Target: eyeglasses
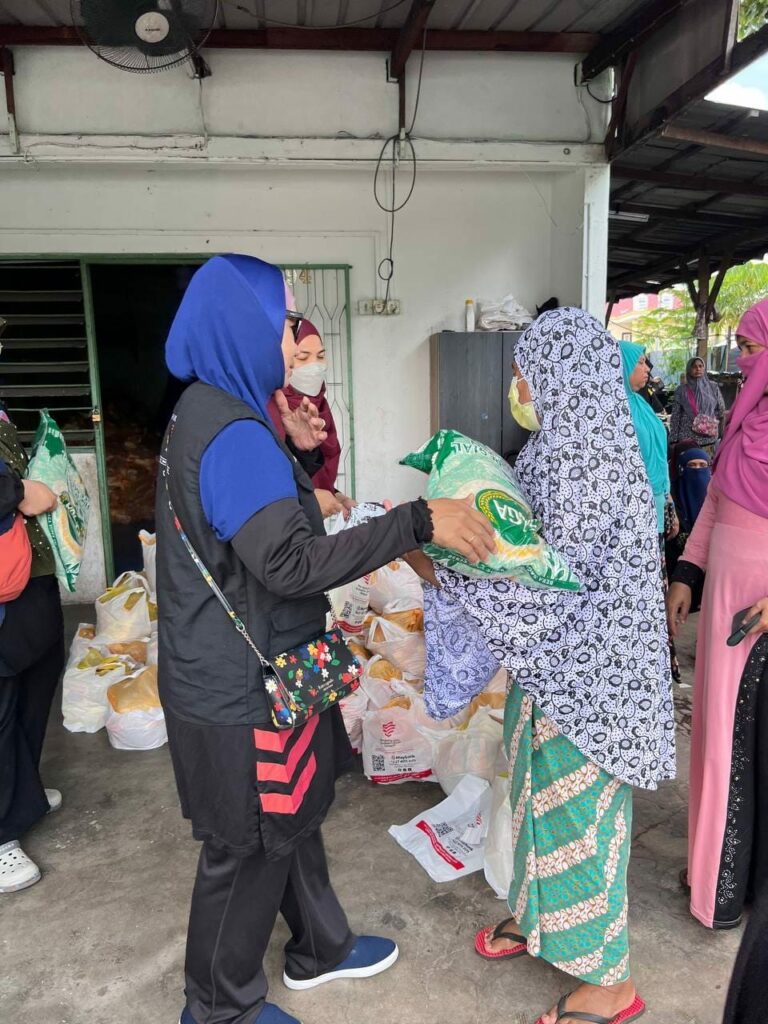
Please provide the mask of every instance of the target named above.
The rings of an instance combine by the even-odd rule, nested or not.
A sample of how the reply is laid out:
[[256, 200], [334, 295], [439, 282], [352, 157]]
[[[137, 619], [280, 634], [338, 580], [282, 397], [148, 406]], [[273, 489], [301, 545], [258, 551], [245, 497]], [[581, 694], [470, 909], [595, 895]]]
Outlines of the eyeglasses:
[[291, 327], [294, 339], [298, 339], [298, 335], [304, 318], [301, 315], [294, 311], [286, 311], [286, 319], [291, 322]]

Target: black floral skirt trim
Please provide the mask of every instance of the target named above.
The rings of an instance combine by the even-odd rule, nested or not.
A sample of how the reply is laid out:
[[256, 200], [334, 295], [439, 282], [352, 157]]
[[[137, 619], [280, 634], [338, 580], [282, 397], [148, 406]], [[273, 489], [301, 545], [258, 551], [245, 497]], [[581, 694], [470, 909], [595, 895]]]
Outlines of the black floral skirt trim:
[[716, 891], [714, 928], [734, 928], [739, 924], [745, 904], [750, 903], [765, 888], [768, 877], [768, 692], [768, 633], [755, 644], [742, 675], [735, 712], [727, 814]]

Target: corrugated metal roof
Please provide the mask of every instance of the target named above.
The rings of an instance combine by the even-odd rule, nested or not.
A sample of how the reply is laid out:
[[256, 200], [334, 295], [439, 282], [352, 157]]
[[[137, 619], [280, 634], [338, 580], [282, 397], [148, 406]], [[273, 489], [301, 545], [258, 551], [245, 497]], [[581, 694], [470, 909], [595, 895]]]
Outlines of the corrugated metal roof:
[[[642, 6], [645, 0], [439, 0], [432, 13], [429, 24], [434, 29], [607, 33]], [[233, 29], [258, 28], [273, 23], [310, 27], [332, 27], [368, 19], [363, 24], [368, 27], [398, 28], [406, 21], [412, 0], [326, 0], [221, 0], [217, 27]], [[69, 0], [0, 0], [0, 23], [30, 26], [60, 26], [72, 24]]]
[[[761, 257], [768, 249], [768, 113], [701, 100], [617, 162], [612, 182], [609, 246], [608, 294], [620, 297], [676, 283], [681, 279], [680, 262], [706, 248], [714, 266], [730, 252], [734, 262]], [[755, 152], [739, 151], [739, 145], [754, 146]], [[627, 165], [636, 170], [635, 177], [625, 175]]]

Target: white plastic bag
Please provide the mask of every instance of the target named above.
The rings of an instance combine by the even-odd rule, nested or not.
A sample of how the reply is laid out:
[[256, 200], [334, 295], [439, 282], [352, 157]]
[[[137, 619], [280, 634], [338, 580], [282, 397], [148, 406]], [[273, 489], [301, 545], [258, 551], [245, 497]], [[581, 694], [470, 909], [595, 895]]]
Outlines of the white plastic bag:
[[91, 646], [79, 660], [70, 664], [63, 677], [62, 705], [63, 724], [69, 731], [95, 733], [105, 726], [110, 709], [107, 694], [109, 687], [140, 668], [130, 657], [114, 655], [103, 648]]
[[514, 851], [512, 843], [512, 810], [510, 800], [510, 788], [511, 780], [508, 773], [497, 775], [492, 784], [491, 819], [485, 847], [484, 868], [485, 878], [499, 899], [507, 900], [514, 872]]
[[432, 772], [432, 744], [429, 738], [422, 733], [410, 699], [402, 696], [402, 706], [385, 706], [367, 711], [363, 719], [363, 767], [365, 775], [374, 783], [384, 785], [397, 784], [414, 780], [435, 781]]
[[89, 648], [95, 646], [96, 626], [86, 623], [80, 623], [77, 628], [76, 632], [71, 644], [69, 655], [66, 667], [68, 669], [82, 659], [86, 654]]
[[138, 535], [142, 546], [142, 550], [144, 573], [148, 581], [151, 594], [156, 594], [157, 587], [156, 582], [156, 535], [143, 530]]
[[140, 710], [123, 713], [116, 712], [110, 707], [106, 723], [106, 727], [110, 743], [113, 748], [121, 750], [150, 750], [159, 748], [167, 742], [167, 729], [162, 709]]
[[365, 646], [372, 652], [380, 655], [404, 673], [416, 679], [423, 679], [426, 667], [426, 647], [424, 634], [408, 631], [397, 624], [381, 617], [377, 617], [372, 621]]
[[485, 837], [488, 829], [491, 806], [491, 788], [486, 780], [466, 775], [450, 796], [435, 807], [418, 815], [405, 825], [390, 827], [389, 832], [402, 848], [413, 855], [435, 882], [449, 881], [480, 870], [483, 866]]
[[340, 702], [341, 711], [348, 737], [354, 753], [358, 754], [362, 752], [363, 746], [363, 719], [368, 708], [369, 700], [367, 693], [360, 687]]
[[516, 299], [514, 295], [510, 293], [500, 300], [480, 300], [480, 306], [481, 312], [478, 324], [479, 329], [484, 331], [525, 330], [532, 322], [534, 318]]
[[334, 618], [337, 625], [346, 635], [354, 636], [363, 632], [365, 620], [368, 614], [370, 586], [370, 576], [365, 576], [330, 592], [329, 596]]
[[395, 561], [377, 570], [371, 575], [370, 598], [370, 605], [379, 615], [411, 610], [424, 607], [423, 587], [420, 579], [407, 563], [400, 561]]
[[433, 771], [440, 785], [447, 794], [451, 793], [465, 775], [473, 775], [492, 783], [497, 773], [503, 745], [503, 722], [485, 708], [470, 718], [466, 726], [437, 737], [434, 743]]
[[126, 641], [144, 639], [150, 636], [157, 612], [155, 604], [150, 593], [148, 579], [141, 574], [132, 572], [125, 572], [115, 582], [96, 602], [97, 630], [97, 642]]

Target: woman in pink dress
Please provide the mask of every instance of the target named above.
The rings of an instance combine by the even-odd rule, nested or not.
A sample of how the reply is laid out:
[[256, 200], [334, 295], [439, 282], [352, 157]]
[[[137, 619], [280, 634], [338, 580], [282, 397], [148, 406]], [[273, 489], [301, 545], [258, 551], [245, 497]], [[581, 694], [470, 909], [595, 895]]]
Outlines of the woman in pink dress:
[[[743, 909], [768, 879], [768, 585], [768, 298], [745, 313], [738, 327], [739, 365], [746, 381], [735, 405], [717, 458], [707, 498], [676, 569], [668, 597], [670, 631], [674, 635], [690, 610], [692, 590], [705, 579], [697, 642], [691, 747], [688, 872], [692, 914], [708, 928], [731, 928], [739, 924]], [[741, 643], [731, 648], [726, 642], [736, 628], [759, 613], [761, 618]]]

